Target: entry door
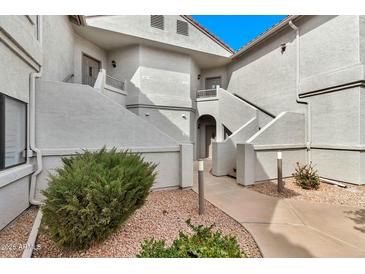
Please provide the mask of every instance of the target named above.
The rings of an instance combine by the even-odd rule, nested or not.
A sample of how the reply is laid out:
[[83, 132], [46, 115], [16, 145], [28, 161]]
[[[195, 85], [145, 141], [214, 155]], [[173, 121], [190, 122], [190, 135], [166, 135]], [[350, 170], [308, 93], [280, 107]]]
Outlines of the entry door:
[[221, 86], [221, 77], [213, 77], [209, 78], [206, 78], [205, 85], [205, 89], [215, 89], [218, 85]]
[[89, 56], [84, 54], [82, 58], [82, 83], [87, 85], [94, 86], [96, 80], [101, 67], [101, 62]]
[[214, 139], [215, 141], [216, 131], [216, 126], [214, 125], [207, 125], [206, 128], [206, 156], [207, 158], [211, 158], [212, 156], [212, 143]]

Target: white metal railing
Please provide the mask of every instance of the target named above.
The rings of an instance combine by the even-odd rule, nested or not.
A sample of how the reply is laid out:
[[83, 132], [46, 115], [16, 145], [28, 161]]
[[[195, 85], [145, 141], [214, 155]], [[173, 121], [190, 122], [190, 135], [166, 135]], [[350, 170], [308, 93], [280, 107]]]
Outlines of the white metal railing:
[[124, 90], [125, 88], [125, 82], [119, 79], [113, 77], [109, 75], [106, 75], [105, 80], [105, 82], [106, 84], [118, 89]]
[[204, 90], [198, 90], [196, 96], [198, 98], [215, 97], [217, 96], [217, 89], [206, 89]]
[[118, 90], [125, 91], [126, 91], [126, 82], [119, 79], [113, 77], [109, 75], [107, 75], [105, 69], [101, 69], [95, 82], [94, 87], [95, 88], [101, 91], [103, 91], [106, 86], [108, 86]]

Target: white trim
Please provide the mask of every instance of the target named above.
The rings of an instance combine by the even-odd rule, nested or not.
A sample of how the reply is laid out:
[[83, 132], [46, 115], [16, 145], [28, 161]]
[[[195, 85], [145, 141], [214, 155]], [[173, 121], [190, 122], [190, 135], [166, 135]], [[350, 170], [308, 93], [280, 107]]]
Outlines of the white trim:
[[306, 144], [304, 143], [302, 144], [278, 144], [260, 145], [254, 145], [254, 150], [256, 151], [275, 150], [281, 150], [300, 149], [306, 149]]
[[216, 97], [209, 97], [203, 98], [205, 97], [197, 98], [196, 99], [197, 102], [212, 101], [217, 101], [219, 100], [218, 96], [214, 96]]
[[365, 151], [365, 145], [354, 145], [336, 144], [320, 144], [312, 143], [310, 147], [312, 148], [310, 149], [321, 149], [326, 150], [330, 149], [335, 150], [348, 150], [361, 151]]
[[30, 233], [27, 241], [26, 245], [22, 254], [22, 258], [31, 258], [36, 241], [41, 222], [43, 215], [42, 210], [39, 208]]
[[[175, 152], [180, 152], [180, 146], [169, 146], [167, 147], [117, 147], [117, 151], [123, 150], [127, 150], [131, 152], [140, 153], [154, 153]], [[55, 148], [44, 148], [46, 149], [42, 149], [42, 152], [43, 156], [56, 156], [73, 155], [77, 153], [83, 153], [85, 149], [79, 148], [63, 148], [59, 149]], [[93, 152], [98, 151], [101, 149], [99, 148], [87, 148], [87, 150]], [[112, 148], [108, 148], [106, 149], [110, 149]]]
[[33, 173], [34, 172], [34, 168], [32, 164], [25, 164], [23, 165], [22, 165], [11, 168], [1, 171], [0, 172], [0, 188], [4, 187], [9, 184], [18, 180]]
[[258, 118], [254, 117], [252, 118], [242, 126], [231, 134], [231, 135], [222, 142], [220, 143], [226, 143], [234, 137], [240, 133], [240, 131], [241, 131], [249, 125], [257, 120], [257, 119]]
[[277, 122], [277, 120], [278, 120], [287, 113], [289, 112], [281, 112], [280, 114], [267, 124], [262, 128], [255, 134], [249, 139], [248, 138], [247, 143], [252, 143], [252, 141], [253, 141], [259, 136], [268, 128], [272, 126], [273, 124]]
[[129, 94], [125, 91], [120, 89], [118, 89], [105, 83], [104, 85], [104, 89], [106, 89], [113, 92], [126, 96]]
[[27, 51], [20, 46], [15, 43], [4, 30], [0, 28], [0, 41], [11, 50], [21, 59], [32, 68], [36, 70], [36, 71], [40, 71], [40, 69], [41, 65], [34, 59], [30, 55]]

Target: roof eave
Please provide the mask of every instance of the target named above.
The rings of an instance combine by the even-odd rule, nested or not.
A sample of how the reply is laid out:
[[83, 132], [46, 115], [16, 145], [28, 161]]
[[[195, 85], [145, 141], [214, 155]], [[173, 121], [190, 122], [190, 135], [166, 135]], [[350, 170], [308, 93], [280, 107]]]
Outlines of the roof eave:
[[290, 21], [297, 19], [303, 15], [290, 15], [268, 30], [260, 35], [245, 46], [232, 55], [230, 58], [233, 59], [240, 57], [240, 56], [259, 44], [273, 35], [280, 31], [285, 27], [287, 26]]
[[189, 22], [199, 30], [209, 37], [211, 39], [216, 43], [232, 54], [236, 53], [235, 52], [233, 49], [226, 44], [220, 39], [215, 35], [209, 31], [198, 22], [190, 16], [188, 15], [179, 15], [183, 18]]

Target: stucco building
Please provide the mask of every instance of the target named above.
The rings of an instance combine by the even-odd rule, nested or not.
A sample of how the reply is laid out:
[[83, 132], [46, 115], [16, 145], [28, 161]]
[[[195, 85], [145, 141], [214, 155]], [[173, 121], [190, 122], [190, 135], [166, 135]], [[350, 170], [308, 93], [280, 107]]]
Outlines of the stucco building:
[[0, 16], [0, 230], [31, 204], [39, 204], [42, 199], [41, 190], [47, 187], [47, 175], [61, 163], [60, 158], [86, 149], [95, 150], [105, 146], [131, 150], [142, 153], [146, 159], [158, 163], [158, 178], [153, 188], [180, 187], [191, 187], [193, 179], [193, 159], [209, 157], [213, 160], [212, 174], [219, 176], [236, 173], [238, 183], [245, 185], [276, 177], [276, 153], [281, 150], [284, 161], [284, 176], [290, 176], [296, 163], [314, 162], [322, 178], [358, 184], [365, 184], [365, 100], [363, 95], [365, 79], [365, 16], [290, 16], [236, 52], [188, 16]]

